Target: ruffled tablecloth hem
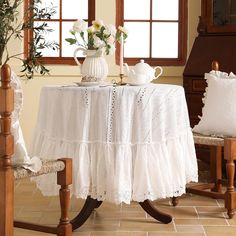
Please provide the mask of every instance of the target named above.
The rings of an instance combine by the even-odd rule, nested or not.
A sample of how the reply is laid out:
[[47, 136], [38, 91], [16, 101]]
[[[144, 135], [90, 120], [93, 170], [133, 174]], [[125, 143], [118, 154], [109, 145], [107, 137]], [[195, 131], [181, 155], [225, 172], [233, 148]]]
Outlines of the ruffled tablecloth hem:
[[[100, 200], [106, 200], [118, 204], [122, 202], [129, 203], [133, 200], [141, 202], [147, 199], [152, 200], [182, 195], [185, 191], [185, 185], [191, 181], [198, 182], [198, 177], [197, 164], [193, 139], [191, 129], [187, 128], [183, 131], [178, 136], [158, 142], [139, 144], [122, 144], [100, 143], [68, 142], [64, 140], [51, 139], [45, 134], [41, 133], [34, 137], [34, 147], [32, 147], [32, 154], [36, 153], [42, 158], [50, 158], [69, 157], [73, 158], [73, 179], [72, 194], [80, 198], [85, 198], [89, 195], [93, 198]], [[35, 179], [37, 185], [41, 190], [43, 194], [49, 196], [58, 194], [58, 189], [55, 178], [40, 176]], [[36, 147], [40, 147], [39, 151]]]

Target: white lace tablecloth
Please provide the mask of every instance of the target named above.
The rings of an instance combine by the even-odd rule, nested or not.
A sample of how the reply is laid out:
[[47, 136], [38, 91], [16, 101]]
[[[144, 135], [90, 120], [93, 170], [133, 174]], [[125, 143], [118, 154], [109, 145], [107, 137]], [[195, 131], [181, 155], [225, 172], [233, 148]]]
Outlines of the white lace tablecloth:
[[[32, 142], [31, 154], [43, 158], [73, 157], [73, 183], [72, 192], [76, 197], [85, 198], [89, 195], [99, 200], [106, 200], [116, 203], [135, 201], [153, 200], [163, 198], [182, 195], [185, 191], [185, 184], [191, 181], [198, 181], [197, 166], [193, 137], [190, 126], [184, 91], [183, 87], [172, 85], [161, 85], [150, 84], [143, 86], [69, 87], [44, 87], [41, 92], [40, 104], [38, 118]], [[36, 180], [39, 187], [45, 195], [52, 195], [57, 194], [55, 179], [44, 175]]]

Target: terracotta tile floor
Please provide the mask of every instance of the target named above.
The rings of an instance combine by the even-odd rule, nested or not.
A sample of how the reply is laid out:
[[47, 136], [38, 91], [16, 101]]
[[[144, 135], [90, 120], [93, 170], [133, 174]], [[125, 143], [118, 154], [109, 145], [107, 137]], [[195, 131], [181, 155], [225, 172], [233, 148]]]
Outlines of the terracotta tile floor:
[[[87, 222], [80, 228], [73, 232], [73, 236], [163, 236], [236, 236], [236, 216], [233, 220], [228, 220], [223, 206], [223, 202], [213, 199], [188, 194], [181, 197], [178, 206], [174, 207], [170, 204], [169, 199], [165, 200], [156, 201], [155, 204], [159, 209], [173, 216], [173, 221], [169, 224], [163, 224], [156, 221], [146, 214], [136, 202], [129, 205], [116, 205], [104, 202], [91, 216]], [[47, 224], [56, 224], [60, 213], [58, 199], [57, 197], [43, 197], [32, 182], [25, 180], [16, 183], [15, 198], [15, 218], [18, 219]], [[70, 217], [75, 216], [83, 204], [83, 200], [72, 198], [71, 200]], [[35, 236], [42, 235], [49, 236], [52, 234], [45, 234], [37, 232], [14, 228], [14, 236]]]

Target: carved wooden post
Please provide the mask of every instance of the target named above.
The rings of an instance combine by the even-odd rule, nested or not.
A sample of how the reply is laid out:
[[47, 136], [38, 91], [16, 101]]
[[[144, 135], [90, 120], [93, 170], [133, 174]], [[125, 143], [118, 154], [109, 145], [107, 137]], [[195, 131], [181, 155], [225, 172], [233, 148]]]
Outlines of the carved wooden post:
[[222, 182], [221, 184], [222, 176], [222, 146], [211, 146], [210, 149], [210, 164], [211, 182], [216, 184], [213, 186], [215, 187], [211, 188], [211, 191], [218, 192], [222, 192]]
[[65, 163], [65, 167], [64, 170], [57, 172], [57, 184], [61, 186], [60, 193], [59, 192], [60, 200], [61, 212], [61, 216], [59, 224], [57, 228], [57, 235], [60, 236], [71, 236], [72, 234], [72, 226], [70, 222], [68, 214], [69, 210], [70, 200], [70, 192], [69, 187], [72, 183], [72, 161], [71, 159], [63, 158], [64, 159], [59, 159], [61, 160]]
[[11, 70], [8, 65], [3, 65], [1, 69], [1, 76], [0, 99], [0, 125], [1, 129], [0, 138], [0, 236], [13, 236], [13, 203], [14, 199], [13, 196], [14, 182], [13, 171], [11, 167], [11, 156], [13, 153], [13, 146], [14, 144], [13, 137], [11, 134], [11, 113], [14, 108], [14, 91], [10, 88]]
[[226, 163], [227, 179], [227, 188], [225, 198], [225, 208], [227, 208], [227, 213], [230, 219], [233, 218], [234, 214], [235, 214], [233, 210], [234, 209], [236, 208], [236, 194], [234, 184], [235, 170], [235, 166], [234, 162], [236, 159], [236, 138], [227, 138], [226, 140], [225, 138], [224, 151], [224, 159], [228, 162]]

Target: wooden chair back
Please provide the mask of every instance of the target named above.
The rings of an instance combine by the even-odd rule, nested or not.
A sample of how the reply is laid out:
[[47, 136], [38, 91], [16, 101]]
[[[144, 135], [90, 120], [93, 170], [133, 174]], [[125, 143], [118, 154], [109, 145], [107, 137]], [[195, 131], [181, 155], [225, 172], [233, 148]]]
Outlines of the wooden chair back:
[[[72, 160], [69, 158], [65, 158], [53, 161], [43, 162], [43, 165], [40, 171], [36, 173], [20, 168], [14, 169], [12, 163], [11, 157], [14, 152], [14, 138], [11, 133], [11, 114], [14, 109], [14, 92], [10, 85], [11, 79], [11, 69], [9, 65], [5, 64], [1, 69], [0, 103], [0, 177], [0, 236], [13, 236], [13, 226], [32, 230], [64, 236], [72, 236], [72, 227], [68, 215], [70, 196], [69, 186], [72, 182]], [[35, 176], [50, 173], [50, 171], [55, 172], [56, 169], [57, 175], [57, 182], [61, 187], [59, 194], [60, 198], [61, 216], [58, 225], [54, 227], [25, 222], [15, 221], [14, 223], [14, 182], [15, 178], [22, 178]]]

